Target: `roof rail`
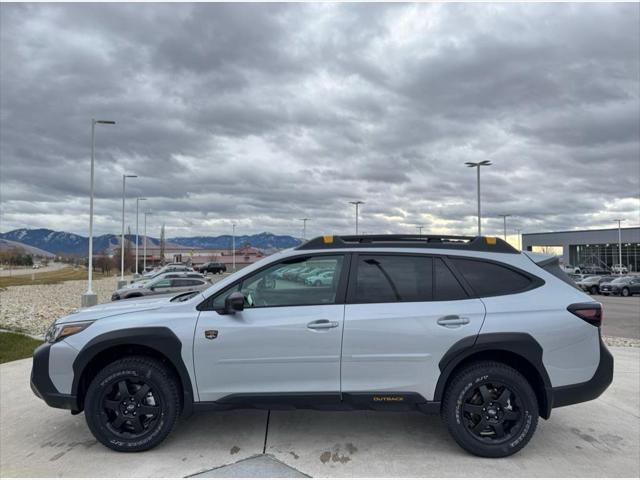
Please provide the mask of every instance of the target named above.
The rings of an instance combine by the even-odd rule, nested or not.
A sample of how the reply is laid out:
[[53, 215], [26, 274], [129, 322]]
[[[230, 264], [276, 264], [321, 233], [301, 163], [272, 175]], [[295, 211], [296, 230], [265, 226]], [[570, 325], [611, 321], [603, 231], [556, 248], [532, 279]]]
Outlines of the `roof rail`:
[[502, 239], [497, 237], [473, 236], [438, 235], [410, 235], [393, 234], [389, 235], [356, 235], [339, 236], [327, 235], [309, 240], [296, 248], [296, 250], [311, 250], [357, 248], [435, 248], [502, 253], [518, 253], [520, 252]]

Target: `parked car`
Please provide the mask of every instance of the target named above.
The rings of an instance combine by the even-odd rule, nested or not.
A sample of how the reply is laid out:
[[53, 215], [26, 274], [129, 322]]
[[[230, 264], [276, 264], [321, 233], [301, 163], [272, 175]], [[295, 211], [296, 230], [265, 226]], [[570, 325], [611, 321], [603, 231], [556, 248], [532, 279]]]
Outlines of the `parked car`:
[[195, 268], [195, 270], [206, 274], [206, 273], [219, 274], [223, 273], [227, 271], [226, 265], [222, 263], [216, 262], [210, 262]]
[[[34, 352], [31, 381], [34, 392], [51, 406], [82, 412], [94, 437], [113, 450], [133, 452], [153, 448], [168, 436], [180, 415], [204, 409], [300, 407], [330, 409], [414, 410], [439, 414], [456, 442], [471, 454], [493, 458], [511, 455], [524, 447], [535, 432], [539, 417], [548, 419], [553, 408], [594, 399], [606, 389], [613, 379], [613, 358], [601, 338], [602, 305], [574, 286], [552, 256], [517, 250], [498, 237], [386, 236], [324, 236], [259, 260], [201, 292], [96, 305], [56, 320], [47, 332], [46, 342]], [[317, 287], [275, 279], [273, 273], [293, 264], [313, 265], [321, 261], [338, 281]], [[590, 420], [586, 417], [571, 426], [587, 430]]]
[[574, 274], [568, 273], [567, 276], [572, 279], [576, 283], [583, 280], [592, 275], [586, 274]]
[[594, 275], [609, 275], [611, 272], [609, 268], [605, 266], [598, 265], [592, 264], [584, 265], [580, 266], [581, 272], [585, 274]]
[[169, 272], [161, 273], [151, 278], [134, 280], [129, 284], [128, 284], [121, 289], [133, 289], [138, 288], [150, 283], [161, 279], [174, 278], [194, 278], [205, 279], [204, 275], [198, 272]]
[[325, 271], [306, 278], [304, 283], [308, 285], [319, 286], [325, 286], [330, 285], [333, 281], [334, 275], [334, 271]]
[[111, 300], [113, 301], [145, 296], [177, 293], [187, 291], [200, 290], [208, 288], [211, 284], [207, 279], [203, 278], [159, 278], [140, 286], [136, 288], [123, 288], [115, 291], [112, 295]]
[[619, 264], [614, 264], [611, 269], [611, 273], [616, 274], [628, 274], [628, 269], [626, 266]]
[[600, 293], [599, 287], [601, 283], [609, 282], [616, 278], [612, 276], [603, 276], [588, 276], [576, 282], [579, 287], [585, 291], [593, 295]]
[[634, 294], [640, 294], [640, 277], [634, 276], [617, 277], [610, 282], [600, 284], [600, 292], [604, 295], [612, 294], [613, 295], [630, 296]]
[[142, 276], [145, 277], [153, 277], [163, 273], [171, 272], [190, 271], [194, 271], [192, 268], [182, 264], [169, 264], [156, 270]]
[[576, 267], [571, 265], [563, 265], [562, 268], [565, 272], [565, 273], [578, 274], [582, 273], [580, 267]]

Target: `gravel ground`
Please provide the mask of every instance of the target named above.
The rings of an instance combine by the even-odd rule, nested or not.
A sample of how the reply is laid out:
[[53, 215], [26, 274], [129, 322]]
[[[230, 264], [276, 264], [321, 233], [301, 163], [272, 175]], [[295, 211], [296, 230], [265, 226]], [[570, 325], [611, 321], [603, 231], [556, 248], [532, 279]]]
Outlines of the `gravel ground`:
[[[81, 295], [87, 291], [87, 280], [75, 280], [56, 284], [40, 285], [12, 286], [0, 290], [0, 326], [7, 329], [23, 331], [33, 335], [42, 335], [53, 321], [60, 317], [67, 315], [80, 307]], [[117, 286], [118, 276], [93, 281], [93, 290], [98, 296], [98, 303], [110, 301], [111, 295]]]
[[[86, 291], [87, 281], [69, 281], [58, 284], [44, 285], [14, 286], [0, 289], [0, 328], [22, 331], [34, 335], [43, 335], [50, 324], [58, 318], [66, 315], [79, 308], [81, 295]], [[116, 288], [118, 276], [93, 281], [93, 290], [98, 296], [98, 303], [109, 302], [111, 295]], [[640, 340], [620, 337], [603, 336], [606, 345], [613, 346], [640, 347]], [[215, 275], [211, 277], [213, 283], [225, 277]], [[126, 277], [129, 282], [133, 277]]]

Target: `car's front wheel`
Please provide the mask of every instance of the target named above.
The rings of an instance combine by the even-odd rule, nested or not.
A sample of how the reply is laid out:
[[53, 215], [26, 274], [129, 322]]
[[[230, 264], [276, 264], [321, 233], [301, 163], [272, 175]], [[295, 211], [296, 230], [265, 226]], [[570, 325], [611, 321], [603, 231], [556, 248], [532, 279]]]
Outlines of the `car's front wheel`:
[[494, 362], [484, 361], [469, 365], [458, 373], [447, 388], [442, 407], [442, 416], [451, 435], [462, 448], [475, 455], [492, 458], [504, 457], [514, 454], [526, 445], [532, 437], [537, 425], [538, 417], [538, 405], [535, 393], [526, 379], [516, 370], [504, 364]]
[[180, 411], [180, 402], [178, 382], [171, 370], [160, 361], [149, 357], [131, 356], [113, 362], [100, 371], [92, 381], [85, 396], [85, 417], [89, 428], [95, 437], [106, 446], [116, 451], [133, 452], [151, 449], [163, 441], [173, 429]]

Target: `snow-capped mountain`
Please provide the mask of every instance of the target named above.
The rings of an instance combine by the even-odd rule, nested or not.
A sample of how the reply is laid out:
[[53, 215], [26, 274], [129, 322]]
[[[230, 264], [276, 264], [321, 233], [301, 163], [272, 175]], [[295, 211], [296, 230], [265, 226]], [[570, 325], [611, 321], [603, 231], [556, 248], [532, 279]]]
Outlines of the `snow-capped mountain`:
[[[0, 239], [15, 241], [57, 254], [71, 254], [86, 255], [88, 251], [88, 237], [66, 232], [60, 232], [47, 229], [20, 229], [0, 234]], [[236, 236], [236, 247], [238, 248], [248, 243], [254, 247], [265, 250], [270, 250], [294, 247], [300, 244], [302, 240], [286, 235], [277, 235], [266, 232], [253, 235]], [[232, 248], [232, 237], [228, 235], [216, 236], [179, 237], [167, 239], [167, 246], [172, 244], [195, 248]], [[113, 249], [119, 245], [120, 237], [113, 233], [94, 237], [93, 250], [98, 253]], [[149, 244], [158, 245], [160, 240], [148, 236]], [[135, 236], [126, 236], [130, 241], [135, 242]], [[140, 235], [138, 244], [142, 245], [142, 239]]]

